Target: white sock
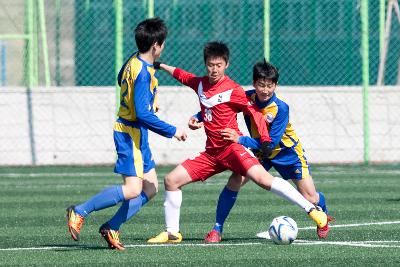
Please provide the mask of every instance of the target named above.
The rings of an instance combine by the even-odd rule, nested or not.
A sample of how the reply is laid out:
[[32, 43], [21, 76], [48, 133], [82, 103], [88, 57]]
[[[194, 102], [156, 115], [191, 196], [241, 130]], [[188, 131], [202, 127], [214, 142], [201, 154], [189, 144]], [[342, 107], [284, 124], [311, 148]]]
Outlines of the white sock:
[[308, 212], [313, 208], [315, 208], [315, 206], [301, 195], [291, 184], [283, 179], [276, 177], [275, 176], [271, 186], [271, 192], [273, 192], [281, 197], [282, 197], [297, 205], [302, 208], [307, 212]]
[[176, 191], [165, 191], [165, 198], [164, 205], [165, 219], [167, 231], [173, 233], [178, 233], [179, 231], [180, 209], [182, 201], [182, 192], [183, 191], [180, 190]]

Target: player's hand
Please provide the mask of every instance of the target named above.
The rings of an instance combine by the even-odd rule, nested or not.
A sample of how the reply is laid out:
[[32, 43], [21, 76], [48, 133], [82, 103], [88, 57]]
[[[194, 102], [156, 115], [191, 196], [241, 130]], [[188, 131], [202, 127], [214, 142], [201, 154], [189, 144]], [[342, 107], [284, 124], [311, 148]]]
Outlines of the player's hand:
[[187, 139], [187, 135], [184, 130], [180, 129], [177, 129], [175, 134], [174, 137], [179, 141], [185, 141]]
[[262, 159], [263, 161], [268, 160], [269, 157], [272, 153], [271, 143], [267, 141], [266, 141], [262, 143], [261, 152], [262, 150]]
[[154, 69], [158, 70], [159, 68], [160, 70], [160, 66], [162, 63], [158, 61], [155, 61], [153, 64]]
[[230, 128], [226, 128], [221, 131], [221, 135], [222, 135], [224, 140], [228, 140], [237, 143], [239, 142], [239, 135], [236, 131], [236, 130]]
[[194, 117], [191, 117], [188, 122], [188, 127], [192, 130], [196, 130], [202, 128], [204, 124], [203, 122], [198, 121], [198, 119]]

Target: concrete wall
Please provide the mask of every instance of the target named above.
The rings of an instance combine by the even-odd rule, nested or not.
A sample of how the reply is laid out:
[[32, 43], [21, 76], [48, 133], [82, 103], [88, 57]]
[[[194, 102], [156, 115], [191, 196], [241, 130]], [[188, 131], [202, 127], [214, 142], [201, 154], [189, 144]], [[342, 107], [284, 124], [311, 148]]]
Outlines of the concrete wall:
[[[3, 88], [0, 92], [0, 165], [95, 164], [108, 164], [114, 162], [115, 156], [112, 132], [115, 110], [115, 91], [113, 87], [61, 87], [59, 88], [34, 88], [31, 92], [24, 88]], [[363, 162], [363, 135], [362, 92], [360, 87], [280, 87], [278, 92], [290, 105], [291, 120], [303, 144], [309, 161], [313, 163], [326, 163]], [[167, 139], [152, 133], [149, 138], [157, 164], [176, 164], [204, 149], [205, 139], [203, 130], [191, 131], [187, 128], [187, 121], [192, 114], [199, 110], [199, 106], [196, 95], [188, 88], [180, 87], [160, 87], [160, 108], [159, 117], [179, 127], [186, 128], [190, 138], [185, 142], [179, 142], [174, 139]], [[369, 103], [370, 151], [371, 162], [400, 162], [400, 157], [400, 98], [400, 87], [385, 87], [380, 89], [372, 87], [370, 93]], [[247, 135], [241, 115], [238, 115], [241, 128]]]

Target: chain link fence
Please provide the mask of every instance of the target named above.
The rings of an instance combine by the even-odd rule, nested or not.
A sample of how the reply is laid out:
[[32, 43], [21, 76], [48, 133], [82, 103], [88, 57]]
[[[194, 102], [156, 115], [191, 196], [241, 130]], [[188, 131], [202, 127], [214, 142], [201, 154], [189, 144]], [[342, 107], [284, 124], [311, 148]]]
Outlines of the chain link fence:
[[[104, 108], [112, 114], [97, 114], [108, 128], [109, 136], [105, 135], [98, 141], [92, 142], [85, 126], [60, 129], [64, 125], [57, 123], [65, 118], [59, 114], [78, 116], [83, 126], [90, 124], [94, 119], [70, 114], [77, 111], [92, 112], [86, 106], [113, 105], [108, 99], [115, 99], [114, 90], [116, 74], [116, 46], [116, 2], [122, 2], [123, 32], [123, 61], [136, 50], [133, 32], [135, 25], [153, 13], [166, 21], [169, 31], [166, 47], [161, 60], [200, 75], [205, 73], [202, 52], [204, 43], [213, 40], [220, 40], [227, 43], [231, 51], [231, 60], [228, 75], [244, 86], [252, 85], [252, 65], [268, 54], [270, 61], [280, 69], [280, 92], [291, 101], [294, 110], [299, 109], [300, 114], [291, 114], [306, 148], [311, 147], [311, 158], [315, 161], [341, 162], [340, 154], [349, 149], [356, 143], [356, 155], [345, 160], [351, 162], [362, 161], [365, 133], [363, 126], [362, 97], [361, 14], [361, 0], [332, 0], [328, 1], [294, 0], [214, 0], [168, 0], [152, 1], [70, 0], [0, 0], [0, 104], [1, 117], [14, 118], [17, 113], [15, 103], [26, 106], [22, 110], [33, 113], [20, 119], [21, 123], [4, 119], [0, 126], [0, 142], [7, 160], [0, 164], [75, 164], [82, 161], [69, 147], [79, 147], [83, 150], [92, 151], [84, 145], [94, 146], [106, 142], [106, 156], [88, 155], [85, 163], [111, 163], [113, 159], [112, 126], [114, 106]], [[369, 30], [369, 81], [372, 86], [377, 83], [379, 60], [383, 42], [382, 7], [379, 1], [368, 0]], [[179, 84], [165, 73], [158, 72], [160, 85], [167, 87], [159, 93], [174, 101], [165, 103], [167, 107], [161, 110], [160, 117], [184, 126], [190, 114], [198, 109], [195, 102], [189, 107], [185, 107], [186, 102], [180, 90], [168, 88]], [[400, 44], [400, 24], [393, 13], [385, 71], [385, 83], [392, 99], [398, 99]], [[371, 121], [371, 150], [378, 149], [380, 137], [386, 140], [386, 134], [394, 134], [400, 125], [388, 112], [396, 111], [398, 103], [392, 103], [389, 99], [382, 101], [386, 96], [384, 90], [379, 92], [378, 100], [371, 97], [369, 101], [372, 108], [378, 101], [381, 106], [389, 105], [393, 108], [379, 111], [386, 120], [384, 130], [378, 131]], [[179, 153], [179, 159], [187, 157], [184, 151], [202, 149], [204, 138], [196, 132], [194, 142], [181, 146], [168, 140], [155, 142], [155, 150], [162, 146], [161, 162], [167, 163], [171, 153]], [[26, 160], [18, 161], [19, 152], [14, 149], [16, 135], [9, 132], [10, 125], [14, 122], [23, 132], [22, 136], [27, 138], [25, 149], [36, 156], [34, 162], [29, 155]], [[74, 131], [75, 140], [68, 146], [49, 147], [48, 139], [37, 136], [47, 124], [51, 130], [48, 138], [56, 142], [58, 132]], [[103, 88], [107, 93], [79, 102], [80, 97], [74, 90], [86, 95], [88, 87]], [[333, 121], [342, 125], [343, 130], [330, 129], [323, 124], [341, 111], [348, 115], [341, 119], [335, 116]], [[393, 152], [393, 157], [381, 156], [372, 157], [372, 161], [400, 161], [400, 152]], [[344, 142], [344, 148], [330, 153], [337, 154], [332, 158], [318, 151], [322, 148], [328, 152]], [[38, 87], [51, 86], [47, 93], [54, 99], [44, 104], [40, 101], [47, 88], [34, 89]], [[26, 93], [21, 101], [22, 88], [17, 92], [13, 87], [26, 87], [30, 81], [33, 92]], [[40, 147], [45, 147], [52, 160], [41, 160]], [[400, 151], [398, 146], [390, 142], [383, 149]], [[325, 113], [310, 108], [310, 106], [329, 107]], [[343, 88], [358, 88], [355, 94], [343, 92]], [[319, 129], [315, 129], [310, 121], [320, 121]], [[328, 132], [319, 136], [314, 134], [322, 128]], [[56, 116], [49, 116], [49, 109], [59, 111]], [[306, 109], [312, 113], [308, 116], [301, 116], [301, 112]], [[335, 110], [342, 103], [349, 103], [340, 110]], [[15, 159], [9, 156], [10, 150], [15, 152]], [[358, 105], [356, 117], [353, 111], [354, 105]], [[370, 109], [373, 118], [378, 111]], [[26, 34], [30, 28], [32, 32], [32, 38]], [[295, 87], [296, 98], [290, 95]], [[100, 132], [95, 126], [92, 131]], [[78, 149], [84, 159], [84, 152]], [[174, 105], [178, 112], [171, 110]], [[379, 150], [373, 155], [381, 155]], [[270, 34], [265, 35], [266, 28]], [[377, 132], [379, 137], [372, 135]], [[357, 125], [353, 130], [351, 125]]]
[[[340, 0], [330, 1], [270, 0], [270, 61], [278, 66], [282, 75], [281, 85], [362, 85], [360, 46], [361, 42], [360, 7], [360, 0], [346, 1]], [[251, 84], [251, 65], [264, 57], [264, 2], [260, 0], [222, 0], [214, 1], [194, 0], [190, 1], [164, 0], [154, 2], [154, 14], [164, 19], [169, 27], [169, 34], [166, 48], [162, 60], [197, 73], [203, 73], [202, 47], [209, 40], [221, 40], [227, 43], [231, 50], [231, 66], [228, 74], [242, 84]], [[80, 1], [66, 0], [45, 0], [46, 33], [52, 86], [111, 86], [115, 84], [115, 11], [113, 1], [107, 0], [84, 0]], [[3, 85], [24, 85], [23, 75], [26, 63], [24, 41], [20, 40], [2, 40], [0, 45], [2, 56], [2, 71], [6, 73], [2, 80]], [[136, 49], [134, 41], [133, 30], [136, 24], [148, 16], [148, 2], [137, 1], [123, 1], [123, 59], [128, 58]], [[0, 11], [0, 34], [24, 33], [26, 29], [26, 0], [2, 0]], [[376, 84], [379, 61], [380, 38], [379, 1], [369, 1], [369, 22], [370, 84]], [[385, 84], [396, 85], [400, 43], [400, 27], [393, 13], [389, 48], [387, 58]], [[42, 43], [37, 9], [34, 8], [34, 32], [38, 32], [36, 52], [38, 65], [35, 71], [39, 76], [39, 85], [43, 85]], [[165, 75], [160, 74], [163, 85], [177, 85], [174, 81]]]

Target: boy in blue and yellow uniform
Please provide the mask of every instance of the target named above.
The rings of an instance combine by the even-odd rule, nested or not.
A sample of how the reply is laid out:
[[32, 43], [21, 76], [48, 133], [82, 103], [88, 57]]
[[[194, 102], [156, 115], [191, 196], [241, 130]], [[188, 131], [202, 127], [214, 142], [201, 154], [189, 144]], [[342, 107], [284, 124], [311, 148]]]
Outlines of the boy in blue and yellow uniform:
[[157, 192], [158, 184], [154, 161], [148, 144], [148, 130], [169, 138], [174, 137], [180, 141], [186, 140], [186, 134], [181, 130], [159, 119], [155, 114], [157, 110], [157, 93], [158, 81], [155, 75], [154, 61], [159, 58], [163, 50], [167, 33], [167, 29], [163, 21], [157, 17], [140, 22], [135, 29], [135, 39], [139, 51], [133, 54], [122, 67], [118, 76], [118, 82], [121, 88], [120, 95], [120, 105], [117, 120], [114, 125], [114, 141], [118, 157], [113, 171], [122, 175], [124, 183], [106, 188], [86, 202], [76, 206], [72, 206], [67, 209], [68, 229], [75, 242], [79, 240], [80, 231], [86, 216], [95, 211], [110, 207], [122, 202], [121, 206], [115, 215], [107, 222], [100, 227], [99, 231], [108, 244], [110, 249], [125, 250], [119, 239], [119, 230], [120, 226], [139, 211], [141, 207], [149, 201]]
[[[272, 65], [266, 62], [259, 62], [253, 66], [253, 85], [255, 89], [246, 92], [249, 99], [256, 104], [263, 114], [269, 129], [271, 141], [272, 154], [264, 161], [260, 151], [261, 146], [258, 132], [250, 116], [244, 115], [246, 125], [251, 136], [240, 136], [234, 129], [227, 129], [223, 130], [223, 134], [227, 140], [241, 144], [246, 147], [251, 148], [259, 158], [262, 164], [267, 171], [274, 167], [285, 180], [292, 180], [295, 184], [299, 192], [309, 201], [322, 208], [325, 213], [327, 213], [325, 198], [322, 192], [316, 192], [316, 191], [302, 145], [289, 120], [289, 106], [275, 94], [279, 76], [277, 69]], [[216, 219], [216, 223], [213, 229], [205, 236], [205, 241], [211, 243], [220, 242], [224, 222], [235, 202], [239, 189], [248, 181], [237, 174], [232, 174], [226, 186], [221, 193], [218, 201]], [[329, 227], [327, 223], [325, 227], [317, 228], [317, 233], [320, 238], [326, 238], [329, 231]], [[190, 128], [198, 128], [197, 118], [192, 118], [189, 124]], [[333, 219], [328, 215], [328, 221]]]

